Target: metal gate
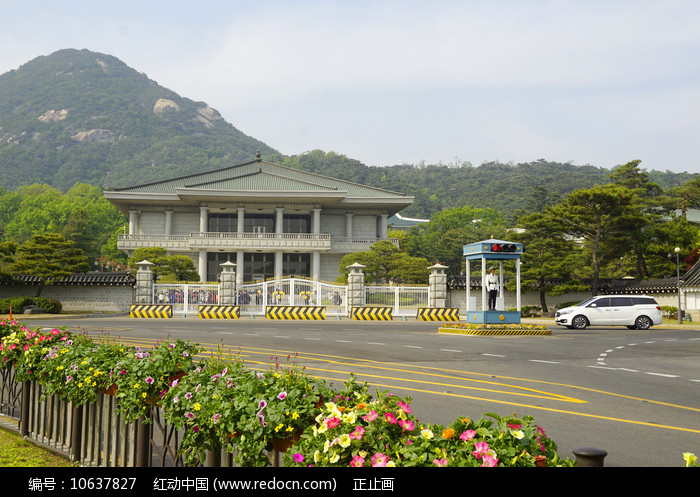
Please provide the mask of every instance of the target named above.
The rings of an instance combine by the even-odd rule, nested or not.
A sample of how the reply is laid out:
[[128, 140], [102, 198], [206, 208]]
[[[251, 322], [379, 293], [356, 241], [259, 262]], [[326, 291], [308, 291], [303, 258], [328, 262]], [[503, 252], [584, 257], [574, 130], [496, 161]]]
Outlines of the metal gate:
[[200, 304], [219, 304], [219, 284], [154, 284], [154, 304], [168, 304], [172, 305], [173, 313], [186, 316], [191, 315], [198, 316], [198, 308]]
[[296, 278], [286, 278], [288, 279], [273, 280], [257, 283], [238, 285], [237, 302], [241, 310], [241, 315], [264, 315], [267, 306], [326, 306], [326, 315], [342, 316], [348, 314], [347, 303], [347, 287], [343, 285], [337, 285]]
[[419, 308], [424, 308], [429, 307], [429, 287], [393, 286], [384, 285], [380, 286], [365, 286], [365, 307], [389, 307], [393, 308], [393, 316], [416, 316]]

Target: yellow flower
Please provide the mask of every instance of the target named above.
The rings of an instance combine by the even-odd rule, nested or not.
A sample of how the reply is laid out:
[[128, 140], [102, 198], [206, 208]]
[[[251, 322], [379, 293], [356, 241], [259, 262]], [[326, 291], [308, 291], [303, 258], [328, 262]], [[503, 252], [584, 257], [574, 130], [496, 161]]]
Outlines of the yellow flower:
[[282, 423], [278, 425], [275, 428], [275, 432], [279, 432], [283, 427], [284, 429], [284, 424]]
[[145, 392], [143, 392], [142, 395], [143, 398], [146, 398], [147, 397], [147, 393]]
[[293, 420], [299, 419], [300, 416], [299, 415], [297, 411], [294, 411], [291, 416]]

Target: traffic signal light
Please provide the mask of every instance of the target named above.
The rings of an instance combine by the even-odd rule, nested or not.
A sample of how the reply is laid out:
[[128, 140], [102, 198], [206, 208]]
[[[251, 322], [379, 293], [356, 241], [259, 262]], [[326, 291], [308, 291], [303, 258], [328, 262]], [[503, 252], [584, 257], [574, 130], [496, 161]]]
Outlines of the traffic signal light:
[[515, 252], [516, 250], [516, 244], [506, 243], [501, 244], [497, 243], [491, 245], [491, 252]]

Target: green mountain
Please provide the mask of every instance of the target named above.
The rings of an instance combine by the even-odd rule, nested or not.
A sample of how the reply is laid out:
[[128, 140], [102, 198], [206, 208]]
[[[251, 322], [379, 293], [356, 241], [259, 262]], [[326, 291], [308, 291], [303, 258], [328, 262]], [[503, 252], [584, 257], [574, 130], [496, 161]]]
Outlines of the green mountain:
[[264, 154], [275, 154], [275, 150], [260, 141], [246, 135], [221, 118], [218, 112], [205, 103], [189, 100], [159, 85], [112, 56], [85, 50], [66, 49], [33, 60], [14, 70], [0, 76], [0, 185], [11, 190], [22, 184], [46, 183], [65, 191], [78, 181], [108, 188], [124, 186], [178, 176], [251, 159], [259, 151]]

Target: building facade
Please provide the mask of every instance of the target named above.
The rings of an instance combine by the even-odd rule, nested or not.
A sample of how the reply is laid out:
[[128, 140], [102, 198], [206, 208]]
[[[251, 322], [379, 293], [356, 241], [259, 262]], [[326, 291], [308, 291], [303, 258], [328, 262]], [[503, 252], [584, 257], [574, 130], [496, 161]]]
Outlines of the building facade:
[[289, 276], [306, 277], [320, 281], [333, 281], [339, 276], [339, 262], [345, 254], [369, 249], [374, 242], [388, 238], [388, 218], [413, 203], [413, 197], [293, 169], [262, 160], [259, 155], [253, 161], [208, 172], [105, 192], [105, 197], [129, 218], [129, 232], [119, 236], [118, 248], [130, 255], [140, 247], [163, 247], [172, 255], [185, 255], [191, 258], [198, 270], [201, 281], [216, 281], [222, 263], [229, 261], [235, 263], [238, 283]]

